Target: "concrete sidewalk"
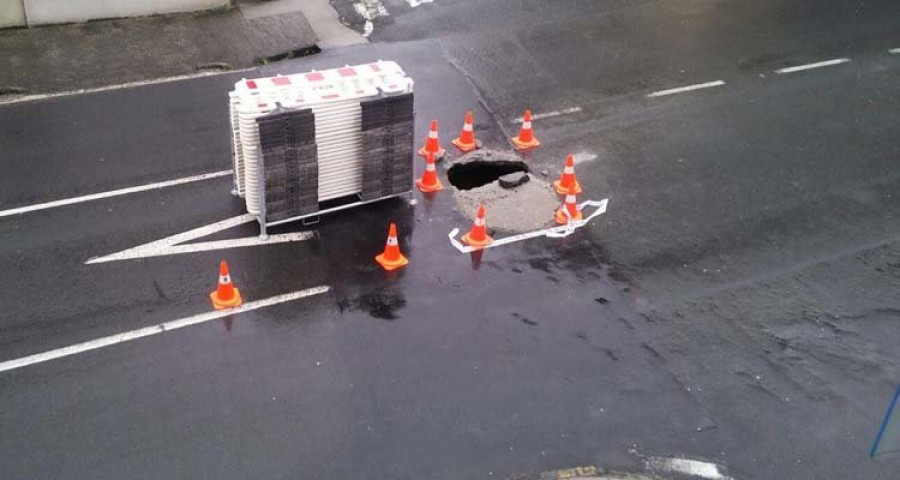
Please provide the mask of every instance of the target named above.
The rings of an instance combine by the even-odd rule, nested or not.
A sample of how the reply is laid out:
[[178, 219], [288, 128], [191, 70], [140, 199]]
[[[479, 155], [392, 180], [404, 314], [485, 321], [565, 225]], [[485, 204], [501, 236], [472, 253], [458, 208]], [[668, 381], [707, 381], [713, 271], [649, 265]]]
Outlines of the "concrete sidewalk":
[[49, 93], [92, 88], [209, 71], [240, 69], [263, 63], [270, 57], [300, 55], [315, 51], [318, 45], [326, 48], [366, 42], [362, 36], [340, 24], [337, 14], [326, 0], [276, 0], [263, 2], [243, 2], [231, 9], [124, 19], [119, 19], [25, 29], [0, 29], [0, 101], [21, 95]]

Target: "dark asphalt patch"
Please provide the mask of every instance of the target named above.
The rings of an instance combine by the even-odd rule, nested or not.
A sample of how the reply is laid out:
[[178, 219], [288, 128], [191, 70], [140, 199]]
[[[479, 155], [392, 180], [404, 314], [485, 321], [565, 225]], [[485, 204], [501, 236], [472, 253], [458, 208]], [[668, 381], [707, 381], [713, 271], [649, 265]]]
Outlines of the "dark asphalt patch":
[[379, 289], [365, 293], [355, 298], [341, 300], [338, 304], [341, 311], [362, 311], [367, 313], [374, 318], [391, 321], [399, 318], [397, 312], [406, 306], [406, 300], [402, 292], [396, 289], [391, 288], [389, 289]]
[[517, 319], [524, 324], [530, 326], [538, 326], [539, 322], [532, 320], [527, 317], [520, 314], [516, 312], [511, 312], [511, 316], [512, 316]]

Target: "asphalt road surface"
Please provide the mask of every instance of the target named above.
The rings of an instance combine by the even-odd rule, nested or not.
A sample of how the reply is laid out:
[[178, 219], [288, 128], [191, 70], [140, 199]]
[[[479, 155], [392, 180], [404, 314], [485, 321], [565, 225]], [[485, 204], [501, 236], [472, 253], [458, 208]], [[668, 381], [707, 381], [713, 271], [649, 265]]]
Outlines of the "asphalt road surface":
[[[384, 2], [390, 16], [374, 21], [373, 43], [280, 63], [255, 71], [0, 106], [0, 338], [0, 363], [207, 313], [219, 259], [228, 259], [234, 280], [248, 302], [328, 286], [296, 300], [139, 338], [0, 372], [0, 478], [505, 478], [588, 464], [612, 470], [672, 476], [653, 457], [683, 457], [716, 464], [723, 479], [892, 479], [898, 464], [868, 460], [868, 451], [900, 373], [900, 221], [900, 81], [900, 2], [646, 1], [573, 2], [440, 0], [413, 8], [397, 0]], [[567, 239], [536, 239], [485, 251], [478, 261], [451, 248], [446, 233], [469, 224], [447, 193], [394, 200], [325, 217], [314, 226], [286, 225], [270, 233], [316, 232], [306, 241], [89, 264], [89, 260], [243, 214], [227, 176], [16, 214], [9, 209], [230, 169], [226, 93], [236, 79], [379, 60], [397, 60], [416, 81], [417, 144], [424, 140], [428, 119], [438, 118], [447, 147], [466, 109], [475, 109], [478, 138], [492, 148], [505, 148], [524, 107], [531, 107], [542, 148], [526, 157], [532, 170], [558, 175], [566, 153], [576, 153], [583, 198], [610, 198], [609, 212]], [[374, 263], [390, 221], [397, 221], [410, 267], [388, 276]], [[212, 241], [256, 235], [254, 224], [245, 223], [199, 240]]]

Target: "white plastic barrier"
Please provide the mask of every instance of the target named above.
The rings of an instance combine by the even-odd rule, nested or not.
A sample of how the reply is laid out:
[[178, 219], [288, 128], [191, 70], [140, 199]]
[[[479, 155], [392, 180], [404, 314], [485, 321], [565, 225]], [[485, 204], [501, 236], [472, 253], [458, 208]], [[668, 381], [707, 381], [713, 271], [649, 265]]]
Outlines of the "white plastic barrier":
[[362, 143], [360, 102], [376, 98], [381, 94], [412, 93], [413, 82], [394, 61], [379, 61], [374, 63], [292, 75], [253, 79], [243, 79], [235, 84], [235, 89], [229, 95], [235, 178], [235, 192], [245, 197], [248, 213], [259, 214], [259, 190], [262, 180], [257, 176], [260, 157], [259, 135], [256, 119], [273, 111], [278, 103], [287, 108], [310, 108], [315, 116], [316, 137], [319, 171], [319, 202], [359, 193], [362, 188]]

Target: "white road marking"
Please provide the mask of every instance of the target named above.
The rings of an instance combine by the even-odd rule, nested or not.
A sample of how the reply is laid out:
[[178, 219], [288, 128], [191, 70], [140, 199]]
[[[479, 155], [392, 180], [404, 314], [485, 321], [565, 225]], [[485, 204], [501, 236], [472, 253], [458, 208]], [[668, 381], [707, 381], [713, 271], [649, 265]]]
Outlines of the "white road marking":
[[123, 89], [149, 85], [160, 84], [205, 77], [244, 72], [255, 70], [255, 68], [245, 68], [245, 69], [221, 71], [202, 72], [140, 81], [130, 82], [120, 84], [52, 93], [27, 95], [4, 99], [0, 98], [0, 106], [4, 105], [62, 97], [72, 96], [106, 91]]
[[261, 300], [248, 302], [239, 307], [226, 310], [217, 310], [175, 320], [147, 327], [129, 331], [53, 350], [8, 361], [0, 362], [0, 372], [8, 371], [73, 355], [114, 345], [161, 333], [207, 322], [218, 319], [312, 296], [328, 292], [330, 286], [320, 286], [312, 288], [293, 292], [276, 296]]
[[591, 162], [597, 159], [599, 155], [595, 154], [586, 152], [578, 153], [573, 154], [573, 160], [576, 165], [583, 163]]
[[414, 8], [419, 6], [425, 4], [433, 3], [434, 0], [407, 0], [407, 4], [408, 3], [410, 7]]
[[[561, 110], [541, 113], [531, 115], [533, 120], [535, 120], [576, 113], [583, 111], [581, 107], [572, 107]], [[511, 123], [515, 123], [515, 124], [523, 122], [523, 117], [518, 117], [509, 121]]]
[[571, 221], [565, 225], [544, 229], [534, 231], [493, 240], [491, 244], [484, 247], [475, 247], [463, 245], [460, 241], [455, 238], [459, 232], [459, 228], [455, 228], [447, 235], [450, 241], [452, 246], [462, 253], [469, 253], [480, 250], [497, 247], [533, 238], [544, 236], [551, 238], [562, 238], [571, 235], [576, 229], [588, 224], [594, 218], [606, 212], [608, 202], [608, 198], [600, 201], [586, 201], [578, 205], [578, 210], [584, 210], [584, 207], [591, 206], [596, 207], [596, 210], [588, 216], [579, 221]]
[[725, 81], [720, 80], [709, 82], [670, 89], [653, 92], [647, 96], [651, 98], [687, 92], [702, 89], [725, 85]]
[[720, 471], [720, 466], [713, 463], [683, 458], [649, 457], [646, 461], [646, 467], [650, 470], [657, 471], [661, 470], [670, 473], [674, 473], [714, 480], [732, 480], [731, 478]]
[[254, 246], [261, 246], [284, 243], [304, 241], [314, 237], [316, 233], [309, 231], [274, 235], [270, 235], [266, 241], [260, 240], [258, 236], [224, 240], [192, 243], [183, 245], [179, 244], [210, 235], [240, 225], [255, 221], [256, 217], [250, 214], [244, 214], [145, 244], [108, 255], [89, 259], [85, 264], [95, 264], [118, 261], [190, 253]]
[[15, 215], [37, 211], [96, 200], [169, 187], [174, 186], [232, 175], [233, 170], [226, 170], [224, 171], [214, 172], [144, 185], [124, 188], [116, 190], [63, 199], [44, 203], [20, 207], [0, 211], [0, 218]]
[[386, 8], [380, 0], [354, 0], [353, 5], [354, 8], [365, 20], [363, 36], [368, 37], [373, 32], [374, 28], [373, 20], [382, 17], [388, 17], [390, 14]]
[[900, 48], [893, 48], [895, 49], [890, 49], [888, 52], [892, 54], [900, 54]]
[[841, 58], [839, 59], [834, 59], [825, 61], [802, 65], [784, 68], [776, 70], [774, 72], [781, 74], [790, 73], [812, 69], [848, 63], [852, 60], [845, 58]]

